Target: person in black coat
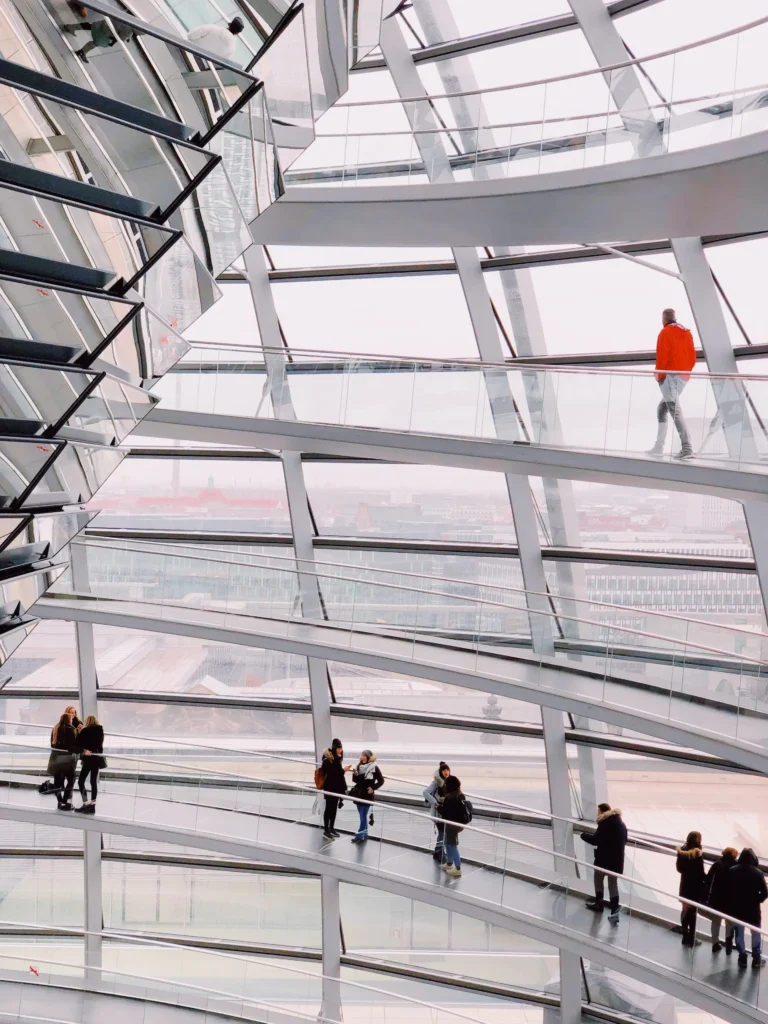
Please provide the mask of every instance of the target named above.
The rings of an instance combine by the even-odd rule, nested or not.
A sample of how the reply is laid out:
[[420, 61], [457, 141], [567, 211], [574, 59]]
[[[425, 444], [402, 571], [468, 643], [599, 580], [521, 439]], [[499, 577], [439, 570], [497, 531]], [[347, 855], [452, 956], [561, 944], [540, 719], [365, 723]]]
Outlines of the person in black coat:
[[594, 877], [595, 897], [587, 902], [587, 908], [601, 913], [604, 908], [604, 885], [607, 876], [610, 902], [610, 920], [615, 923], [618, 919], [620, 906], [619, 901], [618, 878], [613, 874], [606, 875], [606, 871], [623, 874], [625, 849], [627, 841], [627, 829], [622, 818], [620, 809], [614, 809], [607, 803], [598, 804], [597, 828], [593, 834], [582, 833], [581, 839], [595, 848], [594, 857]]
[[463, 826], [471, 821], [473, 808], [462, 792], [460, 780], [456, 776], [449, 775], [445, 781], [444, 794], [439, 810], [440, 817], [446, 822], [444, 826], [444, 846], [443, 851], [444, 863], [441, 868], [445, 873], [454, 878], [461, 878], [461, 860], [459, 850], [459, 835], [463, 830]]
[[[729, 913], [735, 918], [752, 926], [751, 933], [752, 964], [753, 968], [761, 968], [766, 964], [762, 956], [761, 931], [761, 906], [768, 896], [768, 888], [757, 857], [752, 849], [746, 847], [739, 855], [736, 865], [729, 870], [727, 878]], [[735, 924], [734, 929], [734, 941], [739, 954], [739, 967], [745, 967], [748, 961], [745, 945], [745, 925]]]
[[[103, 754], [104, 730], [95, 716], [89, 715], [77, 736], [82, 765], [78, 781], [78, 785], [83, 802], [81, 807], [74, 809], [78, 812], [86, 814], [94, 814], [98, 789], [98, 773], [106, 765]], [[91, 800], [86, 801], [86, 783], [90, 776]]]
[[72, 810], [71, 798], [73, 789], [78, 748], [76, 731], [72, 724], [72, 717], [68, 708], [52, 731], [50, 740], [51, 750], [48, 766], [48, 774], [53, 775], [54, 786], [59, 810], [67, 811]]
[[702, 847], [702, 838], [699, 832], [692, 831], [688, 834], [685, 844], [677, 849], [676, 868], [680, 876], [679, 893], [682, 904], [681, 914], [682, 936], [682, 944], [692, 946], [701, 944], [695, 937], [697, 914], [697, 907], [690, 904], [686, 900], [701, 904], [705, 899], [705, 871]]
[[319, 769], [322, 780], [322, 789], [325, 794], [325, 806], [323, 822], [324, 828], [323, 834], [325, 838], [330, 839], [341, 836], [339, 832], [335, 830], [335, 821], [339, 806], [341, 802], [340, 797], [347, 793], [347, 787], [345, 777], [345, 771], [351, 771], [351, 765], [343, 766], [343, 747], [341, 742], [338, 738], [334, 738], [330, 747], [324, 750], [321, 764]]
[[[723, 850], [720, 858], [712, 864], [706, 876], [704, 889], [705, 895], [704, 901], [712, 909], [711, 924], [712, 952], [717, 953], [723, 948], [719, 938], [722, 915], [731, 913], [730, 907], [728, 874], [730, 870], [736, 863], [738, 853], [736, 849], [728, 847]], [[725, 944], [726, 954], [730, 955], [733, 947], [733, 925], [732, 921], [726, 921], [725, 934]]]

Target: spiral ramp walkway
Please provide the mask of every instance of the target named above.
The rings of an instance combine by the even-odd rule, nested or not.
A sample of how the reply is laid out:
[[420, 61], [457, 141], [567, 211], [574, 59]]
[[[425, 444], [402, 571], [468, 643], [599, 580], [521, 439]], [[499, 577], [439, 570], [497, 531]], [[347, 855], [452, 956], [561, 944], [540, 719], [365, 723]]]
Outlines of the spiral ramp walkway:
[[[136, 430], [136, 436], [146, 435], [182, 441], [206, 440], [214, 443], [352, 457], [373, 458], [384, 461], [475, 469], [576, 480], [596, 480], [608, 483], [654, 487], [693, 493], [713, 494], [725, 498], [764, 502], [768, 499], [768, 476], [760, 465], [740, 465], [738, 460], [712, 461], [705, 456], [684, 462], [650, 458], [645, 453], [616, 450], [601, 451], [527, 442], [452, 436], [363, 426], [345, 425], [156, 408]], [[647, 434], [653, 433], [655, 412], [652, 403], [647, 410]]]
[[492, 649], [491, 643], [471, 644], [426, 638], [417, 632], [361, 624], [353, 626], [308, 620], [272, 618], [150, 602], [124, 601], [89, 595], [56, 594], [42, 598], [37, 611], [42, 617], [104, 624], [176, 634], [202, 636], [215, 640], [333, 660], [406, 675], [412, 675], [538, 704], [642, 732], [685, 747], [694, 747], [759, 772], [768, 771], [768, 719], [759, 670], [750, 701], [746, 695], [750, 685], [745, 674], [742, 689], [725, 698], [714, 691], [719, 676], [672, 686], [660, 675], [655, 685], [653, 665], [641, 682], [597, 658], [593, 665], [578, 666], [559, 659]]
[[682, 946], [674, 926], [677, 911], [660, 907], [654, 890], [636, 881], [626, 881], [625, 909], [616, 925], [584, 908], [584, 898], [590, 890], [586, 864], [550, 853], [531, 866], [528, 848], [497, 834], [467, 825], [461, 843], [472, 847], [459, 880], [448, 879], [429, 855], [433, 825], [427, 814], [397, 811], [383, 804], [376, 808], [379, 824], [366, 844], [324, 840], [316, 815], [304, 813], [287, 817], [278, 797], [266, 803], [263, 794], [240, 792], [217, 798], [238, 803], [237, 811], [210, 805], [218, 801], [202, 788], [187, 802], [177, 789], [168, 795], [160, 785], [152, 795], [147, 785], [110, 783], [93, 817], [63, 815], [19, 776], [3, 773], [7, 784], [0, 796], [0, 818], [128, 836], [149, 842], [163, 842], [245, 859], [265, 861], [292, 869], [373, 887], [530, 935], [546, 944], [575, 953], [675, 995], [704, 1010], [737, 1022], [764, 1020], [768, 999], [758, 973], [729, 971], [705, 946], [693, 951]]
[[761, 133], [697, 149], [602, 167], [482, 181], [426, 184], [366, 184], [366, 188], [294, 185], [253, 223], [254, 239], [266, 244], [319, 245], [332, 233], [338, 245], [420, 246], [547, 245], [602, 241], [607, 238], [629, 238], [635, 241], [768, 229], [768, 214], [756, 215], [754, 211], [764, 209], [764, 181], [768, 166], [768, 132]]
[[[525, 934], [623, 973], [735, 1024], [767, 1020], [768, 998], [759, 972], [729, 970], [706, 949], [685, 950], [673, 928], [675, 913], [660, 907], [643, 885], [632, 882], [617, 926], [588, 912], [583, 905], [588, 886], [566, 855], [551, 855], [549, 867], [519, 863], [503, 839], [489, 833], [457, 882], [446, 879], [423, 849], [432, 833], [430, 820], [421, 815], [407, 844], [383, 830], [364, 846], [324, 842], [316, 823], [243, 801], [236, 809], [189, 802], [172, 792], [109, 788], [93, 817], [61, 815], [16, 774], [5, 773], [0, 818], [125, 836], [277, 864], [398, 894]], [[250, 223], [250, 241], [290, 244], [334, 244], [425, 245], [549, 244], [626, 237], [636, 239], [768, 230], [755, 211], [762, 210], [768, 158], [768, 133], [756, 129], [742, 137], [626, 163], [511, 178], [333, 189], [295, 185], [275, 189]], [[385, 628], [227, 613], [211, 609], [115, 600], [90, 594], [59, 594], [37, 600], [35, 615], [196, 636], [394, 671], [512, 697], [692, 746], [754, 771], [768, 772], [768, 729], [760, 667], [734, 700], [701, 681], [684, 692], [649, 674], [640, 682], [616, 670], [530, 654]], [[684, 463], [648, 460], [635, 452], [566, 449], [557, 445], [364, 426], [146, 409], [146, 427], [134, 413], [132, 426], [151, 434], [308, 452], [360, 455], [421, 464], [479, 467], [552, 477], [654, 482], [672, 490], [712, 493], [751, 502], [767, 500], [768, 486], [758, 458]], [[100, 137], [105, 153], [118, 153], [132, 117], [169, 150], [178, 143], [203, 151], [205, 135], [192, 129], [200, 109], [171, 73], [172, 102], [182, 102], [182, 120], [140, 114], [142, 85], [118, 106], [56, 87], [53, 102], [102, 112], [108, 122]], [[4, 258], [3, 276], [17, 292], [31, 284], [67, 288], [89, 298], [120, 299], [139, 312], [142, 292], [109, 269], [56, 261], [51, 247]], [[127, 434], [81, 438], [56, 408], [29, 419], [2, 453], [18, 450], [24, 485], [13, 494], [13, 511], [37, 509], [30, 481], [51, 469], [39, 458], [31, 464], [29, 438], [46, 431], [52, 447], [78, 454], [78, 443], [114, 448]], [[71, 203], [161, 226], [175, 214], [175, 196], [159, 191], [163, 209], [116, 201], [72, 186]], [[135, 1020], [136, 1005], [102, 993], [82, 993], [60, 1004], [61, 1020], [84, 1021], [88, 1014]], [[50, 994], [35, 988], [41, 1002], [27, 1001], [30, 986], [3, 983], [3, 1019], [50, 1017]], [[65, 566], [51, 547], [23, 554], [24, 576], [42, 581], [33, 594], [37, 599]], [[120, 458], [113, 451], [79, 489], [47, 487], [57, 498], [57, 513], [92, 495]], [[307, 127], [268, 126], [269, 114], [262, 108], [261, 142], [284, 148], [293, 160], [308, 140]], [[29, 192], [55, 203], [53, 181], [29, 174], [21, 188], [7, 176], [1, 183], [19, 191], [18, 223], [30, 216]], [[144, 1022], [208, 1020], [208, 1012], [147, 1002], [142, 1010]], [[36, 355], [58, 366], [84, 354], [47, 349], [46, 311], [36, 310]], [[174, 361], [140, 346], [133, 386], [157, 377]], [[214, 275], [198, 254], [193, 255], [200, 312], [215, 297]], [[26, 636], [30, 603], [22, 607], [9, 591], [3, 628]], [[83, 72], [54, 30], [58, 76], [80, 80]], [[136, 166], [120, 168], [135, 185], [149, 180], [142, 165], [155, 143], [133, 149]], [[118, 336], [112, 321], [90, 338], [88, 324], [79, 332], [89, 352]], [[8, 68], [13, 86], [42, 97], [47, 84]], [[120, 83], [106, 59], [96, 66], [113, 94]], [[167, 46], [162, 25], [148, 42], [153, 59]], [[87, 523], [81, 515], [66, 525], [62, 546]], [[173, 337], [175, 359], [185, 346], [166, 322], [160, 344]], [[130, 23], [130, 18], [97, 0], [94, 9]], [[63, 4], [50, 4], [55, 17], [69, 16]], [[91, 395], [103, 379], [81, 382]], [[86, 320], [78, 303], [71, 299], [73, 317]], [[95, 357], [83, 363], [111, 375]], [[243, 89], [247, 100], [258, 93], [253, 81]], [[74, 118], [61, 121], [76, 136]], [[19, 346], [7, 345], [9, 365]]]

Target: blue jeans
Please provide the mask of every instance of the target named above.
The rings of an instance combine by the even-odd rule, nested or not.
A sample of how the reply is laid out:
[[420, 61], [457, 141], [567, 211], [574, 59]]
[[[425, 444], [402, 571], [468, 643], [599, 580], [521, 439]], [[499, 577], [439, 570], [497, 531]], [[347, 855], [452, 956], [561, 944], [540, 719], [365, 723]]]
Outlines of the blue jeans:
[[[734, 925], [734, 930], [735, 944], [739, 955], [746, 955], [745, 940], [745, 926], [741, 925]], [[756, 958], [760, 958], [762, 950], [761, 941], [761, 934], [758, 926], [756, 929], [750, 929], [751, 935], [752, 956]]]
[[368, 817], [370, 809], [369, 805], [360, 803], [358, 804], [359, 820], [359, 828], [355, 838], [368, 839]]
[[452, 845], [446, 842], [443, 849], [444, 851], [444, 861], [448, 864], [453, 864], [454, 868], [461, 869], [461, 860], [459, 852], [458, 843]]

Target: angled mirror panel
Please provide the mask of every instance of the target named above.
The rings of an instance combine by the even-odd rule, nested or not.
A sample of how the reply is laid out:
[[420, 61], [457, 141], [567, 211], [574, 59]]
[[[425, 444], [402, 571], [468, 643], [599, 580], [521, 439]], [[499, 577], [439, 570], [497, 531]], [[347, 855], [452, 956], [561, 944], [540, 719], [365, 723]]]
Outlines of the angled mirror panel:
[[50, 428], [58, 423], [76, 403], [85, 399], [84, 393], [94, 384], [96, 374], [72, 370], [60, 370], [17, 363], [0, 363], [0, 417], [7, 422], [5, 433], [14, 433], [13, 421], [39, 421], [43, 429]]
[[[37, 190], [39, 183], [32, 169], [18, 164], [13, 164], [20, 182], [26, 180], [24, 172], [28, 173], [30, 192], [3, 187], [0, 178], [0, 246], [24, 254], [58, 260], [64, 258], [67, 262], [87, 269], [106, 272], [113, 278], [129, 281], [143, 272], [157, 251], [173, 243], [175, 233], [171, 228], [150, 224], [120, 215], [112, 216], [108, 209], [87, 209], [66, 201], [66, 195], [55, 200], [46, 198]], [[82, 189], [93, 189], [93, 197], [86, 192], [76, 198], [98, 205], [102, 200], [102, 193], [108, 197], [113, 193], [86, 185]], [[63, 191], [69, 182], [58, 175], [49, 175], [42, 183], [50, 185], [50, 193], [55, 196], [57, 188]]]
[[76, 503], [88, 501], [124, 458], [125, 453], [114, 448], [67, 443], [60, 455], [43, 474], [40, 480], [22, 504], [25, 508]]
[[5, 622], [0, 622], [0, 665], [4, 663], [30, 634], [37, 624], [38, 620], [33, 619], [28, 621], [19, 623]]
[[34, 604], [61, 575], [66, 570], [67, 565], [58, 565], [29, 573], [0, 582], [0, 604], [6, 607], [17, 606], [23, 616]]
[[[52, 558], [79, 533], [84, 529], [94, 516], [95, 512], [77, 508], [64, 510], [60, 512], [38, 513], [24, 517], [16, 516], [0, 516], [0, 552], [30, 545], [37, 546], [44, 550], [47, 557]], [[7, 539], [3, 543], [3, 533]]]
[[[10, 358], [66, 364], [71, 363], [103, 348], [105, 339], [121, 325], [137, 308], [136, 302], [32, 284], [0, 274], [0, 355]], [[124, 326], [102, 353], [103, 358], [139, 379], [140, 362], [134, 339]]]
[[60, 436], [73, 436], [75, 432], [82, 435], [88, 435], [107, 444], [120, 443], [157, 402], [154, 397], [141, 389], [115, 379], [105, 377], [68, 418], [66, 426], [59, 431]]
[[0, 437], [0, 508], [7, 508], [22, 501], [36, 480], [44, 473], [46, 468], [60, 452], [63, 446], [62, 442], [24, 440], [5, 437]]

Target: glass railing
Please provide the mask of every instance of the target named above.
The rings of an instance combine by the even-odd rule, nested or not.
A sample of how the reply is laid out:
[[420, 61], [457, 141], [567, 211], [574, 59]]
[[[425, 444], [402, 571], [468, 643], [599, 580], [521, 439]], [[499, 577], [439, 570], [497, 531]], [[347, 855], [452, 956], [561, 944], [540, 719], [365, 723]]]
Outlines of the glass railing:
[[[431, 633], [474, 634], [476, 625], [475, 617], [457, 619], [446, 605], [446, 618], [439, 617], [441, 595], [469, 601], [495, 601], [515, 616], [513, 628], [508, 632], [513, 620], [508, 618], [500, 631], [488, 620], [485, 633], [503, 635], [507, 647], [528, 645], [531, 633], [527, 607], [533, 605], [551, 615], [555, 653], [578, 658], [589, 653], [590, 645], [600, 647], [614, 630], [614, 639], [623, 638], [624, 649], [616, 648], [614, 658], [648, 662], [656, 666], [676, 659], [677, 646], [693, 645], [702, 648], [694, 660], [701, 666], [709, 665], [715, 673], [739, 662], [741, 672], [762, 675], [762, 664], [768, 664], [768, 635], [753, 629], [647, 609], [561, 595], [556, 592], [538, 593], [517, 587], [473, 582], [459, 578], [434, 576], [335, 561], [324, 553], [319, 565], [308, 570], [320, 574], [332, 604], [334, 589], [342, 594], [349, 583], [370, 585], [374, 596], [378, 584], [435, 596]], [[251, 553], [213, 544], [146, 541], [126, 538], [102, 539], [91, 536], [77, 540], [87, 546], [91, 579], [97, 588], [121, 584], [123, 572], [132, 584], [143, 577], [151, 589], [156, 558], [163, 563], [180, 557], [179, 570], [185, 569], [183, 558], [202, 559], [220, 566], [222, 574], [228, 565], [243, 571], [237, 588], [244, 594], [249, 586], [247, 609], [256, 614], [272, 614], [275, 594], [269, 591], [274, 571], [296, 571], [294, 557], [265, 552]], [[382, 624], [401, 625], [400, 608], [389, 598], [371, 611]], [[195, 585], [194, 573], [187, 576], [180, 570], [177, 595], [184, 604], [191, 598], [187, 588]], [[152, 590], [135, 591], [143, 599], [152, 599]], [[296, 598], [292, 587], [284, 595], [287, 604]], [[410, 615], [413, 601], [404, 603], [402, 615]], [[264, 587], [265, 597], [262, 605], [256, 585]], [[209, 595], [216, 600], [222, 591], [218, 588]]]
[[[416, 900], [435, 891], [444, 907], [455, 905], [456, 911], [483, 919], [505, 920], [509, 926], [557, 946], [561, 938], [583, 943], [583, 954], [596, 959], [622, 957], [692, 982], [691, 993], [718, 993], [719, 998], [758, 1008], [763, 1006], [759, 975], [742, 987], [734, 986], [730, 974], [724, 974], [706, 945], [698, 952], [683, 946], [671, 926], [676, 923], [679, 898], [673, 888], [661, 889], [633, 878], [618, 876], [622, 909], [617, 922], [598, 918], [583, 905], [591, 893], [591, 862], [471, 824], [463, 825], [459, 841], [462, 858], [461, 879], [448, 880], [431, 857], [434, 819], [425, 813], [357, 799], [358, 806], [370, 806], [375, 818], [368, 841], [350, 847], [349, 843], [326, 841], [321, 835], [322, 797], [314, 787], [281, 786], [302, 794], [303, 805], [285, 809], [283, 793], [268, 782], [255, 783], [234, 777], [210, 806], [207, 781], [224, 775], [199, 771], [197, 779], [174, 776], [161, 784], [146, 782], [146, 775], [159, 767], [157, 761], [110, 754], [110, 771], [121, 771], [124, 777], [98, 798], [97, 820], [104, 829], [130, 822], [139, 836], [163, 829], [170, 842], [241, 855], [245, 852], [324, 873], [331, 863], [345, 872], [345, 880], [386, 888], [409, 885]], [[44, 809], [46, 800], [18, 778], [35, 756], [40, 764], [51, 748], [17, 750], [9, 739], [0, 739], [5, 763], [0, 775], [18, 784], [0, 789], [0, 803], [11, 818], [15, 810]]]
[[380, 177], [388, 184], [528, 175], [596, 166], [679, 151], [726, 141], [766, 129], [768, 120], [765, 108], [768, 86], [762, 56], [768, 43], [768, 18], [764, 18], [697, 43], [603, 69], [468, 92], [337, 105], [325, 117], [315, 143], [295, 165], [287, 183], [312, 179], [337, 184], [349, 184]]
[[[164, 620], [214, 623], [279, 641], [290, 636], [299, 642], [304, 625], [312, 634], [306, 643], [319, 642], [338, 660], [384, 658], [408, 675], [449, 673], [445, 680], [469, 686], [478, 675], [520, 699], [545, 701], [548, 691], [632, 713], [647, 722], [669, 722], [692, 732], [731, 738], [761, 754], [768, 747], [768, 700], [763, 659], [733, 653], [746, 647], [748, 634], [680, 619], [678, 638], [645, 637], [631, 627], [581, 620], [569, 611], [561, 615], [539, 598], [536, 609], [525, 608], [525, 595], [453, 586], [447, 581], [405, 585], [368, 569], [355, 574], [306, 565], [299, 574], [294, 564], [264, 558], [258, 562], [200, 554], [157, 552], [115, 546], [114, 554], [104, 556], [98, 571], [91, 567], [90, 597], [113, 599], [111, 609], [151, 616], [159, 625]], [[585, 640], [598, 638], [591, 648], [583, 643], [555, 651], [555, 639], [562, 631]], [[717, 647], [687, 637], [717, 634], [722, 638]], [[66, 599], [69, 583], [56, 584], [55, 594]], [[762, 650], [762, 637], [757, 635], [752, 650]]]
[[[448, 1005], [439, 1005], [400, 993], [388, 986], [328, 977], [318, 968], [295, 966], [283, 958], [230, 953], [114, 930], [91, 932], [76, 928], [57, 928], [55, 942], [62, 945], [59, 950], [44, 949], [45, 930], [40, 928], [40, 943], [34, 943], [36, 927], [26, 925], [18, 940], [35, 946], [21, 955], [0, 945], [0, 968], [4, 980], [28, 981], [30, 986], [51, 985], [88, 989], [101, 994], [135, 997], [202, 1010], [221, 1017], [257, 1021], [264, 1024], [293, 1024], [297, 1021], [332, 1024], [340, 1019], [342, 1007], [360, 1023], [381, 1019], [382, 1011], [423, 1024], [484, 1024], [485, 1019]], [[101, 937], [101, 967], [86, 966], [64, 958], [65, 951], [71, 952], [75, 942], [92, 937]], [[33, 954], [37, 974], [30, 981], [29, 960]], [[13, 930], [14, 922], [0, 919], [0, 928]], [[338, 1015], [324, 1003], [330, 995]], [[136, 1021], [143, 1021], [140, 1001], [137, 1007]], [[212, 979], [211, 988], [204, 984], [203, 979]], [[158, 1020], [156, 1010], [150, 1019]]]
[[[682, 374], [678, 401], [666, 401], [655, 370], [637, 371], [518, 366], [475, 362], [415, 360], [291, 350], [292, 362], [274, 361], [271, 379], [248, 359], [250, 350], [239, 363], [230, 349], [222, 355], [214, 347], [195, 342], [195, 355], [202, 363], [196, 375], [191, 361], [157, 392], [167, 395], [164, 406], [206, 413], [273, 418], [273, 406], [290, 406], [299, 421], [379, 430], [531, 444], [584, 452], [673, 459], [686, 437], [695, 458], [730, 469], [744, 468], [763, 473], [768, 467], [768, 376]], [[658, 416], [665, 417], [666, 435], [658, 444]]]
[[[144, 781], [162, 786], [173, 777], [183, 777], [199, 786], [199, 771], [209, 773], [206, 801], [216, 806], [220, 790], [231, 787], [233, 777], [238, 784], [271, 785], [280, 795], [286, 812], [305, 808], [306, 790], [290, 786], [305, 787], [317, 763], [312, 759], [282, 754], [251, 744], [244, 746], [229, 742], [209, 743], [193, 740], [113, 732], [108, 729], [105, 752], [110, 755], [148, 758], [159, 762], [155, 768], [145, 774]], [[531, 807], [474, 792], [465, 785], [462, 790], [472, 802], [475, 823], [490, 831], [526, 839], [545, 849], [552, 849], [552, 826], [578, 834], [594, 831], [594, 823], [575, 818], [565, 818]], [[662, 885], [671, 872], [670, 859], [675, 856], [676, 840], [634, 832], [628, 838], [624, 875]], [[383, 764], [386, 788], [376, 799], [386, 802], [418, 801], [420, 812], [426, 813], [423, 791], [431, 780], [407, 778], [395, 775]], [[35, 751], [49, 737], [50, 727], [2, 719], [0, 729], [15, 756], [30, 742]], [[100, 785], [103, 792], [120, 792], [122, 770], [102, 772]], [[340, 827], [351, 834], [356, 827], [346, 814], [341, 816]], [[35, 752], [25, 770], [40, 771], [39, 759]], [[4, 764], [0, 751], [0, 767]]]
[[249, 15], [250, 9], [247, 3], [239, 3], [234, 0], [152, 0], [156, 7], [167, 17], [170, 12], [171, 22], [177, 22], [185, 34], [202, 25], [216, 25], [226, 28], [233, 18], [240, 17], [244, 26], [242, 33], [235, 37], [235, 51], [232, 61], [246, 69], [264, 42], [263, 30], [253, 15]]

